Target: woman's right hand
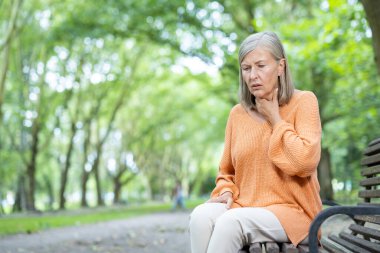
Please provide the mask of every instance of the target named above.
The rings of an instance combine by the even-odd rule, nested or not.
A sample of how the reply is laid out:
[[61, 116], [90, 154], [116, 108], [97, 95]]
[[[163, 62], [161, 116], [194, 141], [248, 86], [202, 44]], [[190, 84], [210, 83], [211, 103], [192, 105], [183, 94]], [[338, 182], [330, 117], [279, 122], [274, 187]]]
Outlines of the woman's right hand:
[[215, 198], [210, 199], [205, 203], [226, 203], [226, 208], [229, 209], [230, 209], [233, 202], [233, 196], [231, 192], [224, 192], [223, 194]]

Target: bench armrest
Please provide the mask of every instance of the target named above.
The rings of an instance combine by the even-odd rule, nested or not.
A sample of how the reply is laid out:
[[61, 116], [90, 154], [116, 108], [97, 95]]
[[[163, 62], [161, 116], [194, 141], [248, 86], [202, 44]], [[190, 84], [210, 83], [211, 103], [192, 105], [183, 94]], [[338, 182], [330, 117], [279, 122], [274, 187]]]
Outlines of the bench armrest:
[[309, 253], [318, 253], [318, 231], [323, 222], [328, 218], [334, 215], [340, 214], [344, 214], [349, 216], [353, 218], [356, 215], [380, 215], [380, 207], [372, 207], [364, 206], [366, 207], [354, 206], [334, 206], [323, 210], [316, 216], [311, 225], [309, 231]]
[[336, 202], [332, 200], [323, 199], [322, 201], [322, 205], [335, 206], [339, 206], [341, 205]]

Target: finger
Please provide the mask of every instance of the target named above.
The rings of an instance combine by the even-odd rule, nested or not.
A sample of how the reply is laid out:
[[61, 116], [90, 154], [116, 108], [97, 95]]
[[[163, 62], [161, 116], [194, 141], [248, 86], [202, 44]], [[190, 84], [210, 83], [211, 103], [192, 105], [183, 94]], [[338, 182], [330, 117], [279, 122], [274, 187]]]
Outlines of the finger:
[[233, 202], [233, 198], [228, 198], [226, 206], [227, 209], [230, 209]]
[[208, 200], [207, 199], [206, 203], [213, 203], [217, 202], [216, 199], [217, 198], [212, 198]]
[[214, 198], [210, 199], [206, 202], [209, 203], [226, 203], [226, 202], [223, 198], [219, 197]]

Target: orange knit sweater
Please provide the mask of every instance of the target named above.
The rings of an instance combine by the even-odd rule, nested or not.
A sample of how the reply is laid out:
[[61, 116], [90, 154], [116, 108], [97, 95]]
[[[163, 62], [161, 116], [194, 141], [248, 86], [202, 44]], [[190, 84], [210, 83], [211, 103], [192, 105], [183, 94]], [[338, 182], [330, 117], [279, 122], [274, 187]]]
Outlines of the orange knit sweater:
[[291, 242], [296, 245], [306, 237], [311, 221], [322, 208], [321, 200], [319, 194], [320, 187], [317, 178], [317, 166], [320, 160], [321, 146], [321, 126], [317, 98], [312, 92], [306, 91], [294, 92], [289, 103], [280, 107], [280, 113], [282, 120], [273, 127], [267, 122], [260, 122], [251, 117], [240, 104], [232, 108], [226, 125], [224, 150], [221, 160], [215, 188], [210, 197], [215, 197], [227, 191], [233, 192], [234, 201], [232, 208], [241, 207], [264, 207], [274, 213], [284, 228]]

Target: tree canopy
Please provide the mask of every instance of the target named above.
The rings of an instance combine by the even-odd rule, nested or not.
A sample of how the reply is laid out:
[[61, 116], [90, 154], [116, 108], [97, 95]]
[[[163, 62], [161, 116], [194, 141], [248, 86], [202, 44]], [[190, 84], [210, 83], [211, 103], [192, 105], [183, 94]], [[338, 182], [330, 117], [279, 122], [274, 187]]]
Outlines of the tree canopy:
[[283, 40], [297, 88], [314, 91], [318, 98], [323, 128], [323, 153], [319, 169], [322, 197], [348, 199], [356, 194], [360, 154], [370, 139], [379, 136], [378, 125], [380, 118], [380, 93], [376, 39], [380, 28], [366, 11], [372, 9], [356, 0], [315, 0], [309, 1], [277, 0], [263, 1], [253, 0], [241, 1], [221, 0], [215, 1], [193, 0], [180, 1], [158, 0], [99, 1], [47, 0], [0, 0], [0, 181], [0, 212], [42, 209], [61, 209], [76, 205], [89, 206], [168, 198], [176, 182], [181, 181], [188, 196], [207, 195], [212, 189], [224, 140], [224, 129], [230, 108], [237, 103], [238, 75], [237, 51], [240, 42], [251, 33], [267, 30], [275, 31]]

